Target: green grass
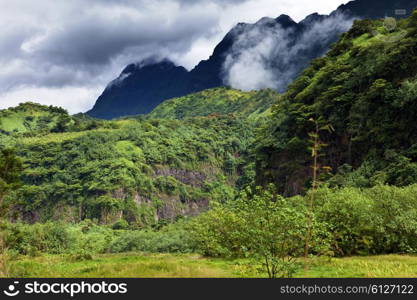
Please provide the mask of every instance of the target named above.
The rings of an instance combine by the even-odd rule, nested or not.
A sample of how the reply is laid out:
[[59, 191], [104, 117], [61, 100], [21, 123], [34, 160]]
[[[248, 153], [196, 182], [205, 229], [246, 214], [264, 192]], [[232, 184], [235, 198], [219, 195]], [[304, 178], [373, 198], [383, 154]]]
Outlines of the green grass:
[[[89, 278], [93, 277], [104, 278], [190, 278], [229, 278], [252, 277], [262, 277], [266, 275], [258, 273], [254, 268], [247, 267], [246, 260], [233, 260], [204, 258], [198, 255], [146, 254], [134, 253], [130, 254], [108, 254], [95, 256], [93, 260], [79, 261], [73, 261], [69, 255], [43, 255], [35, 258], [23, 257], [13, 260], [8, 265], [8, 277], [38, 277], [57, 278], [66, 277]], [[332, 278], [352, 278], [409, 277], [413, 278], [417, 277], [417, 256], [395, 255], [387, 255], [383, 256], [339, 258], [313, 258], [310, 262], [310, 267], [306, 274], [302, 267], [295, 277]]]
[[0, 125], [3, 130], [9, 132], [11, 132], [15, 130], [20, 132], [24, 132], [28, 130], [27, 129], [24, 125], [23, 126], [24, 120], [21, 116], [14, 115], [6, 118], [2, 118], [1, 121]]
[[9, 276], [14, 277], [79, 277], [83, 278], [102, 277], [114, 277], [129, 278], [133, 277], [148, 278], [160, 277], [165, 278], [175, 278], [177, 277], [186, 278], [225, 277], [229, 277], [233, 274], [224, 267], [225, 262], [200, 258], [198, 255], [192, 255], [154, 254], [150, 255], [142, 254], [111, 254], [96, 256], [93, 260], [79, 261], [72, 261], [70, 256], [55, 256], [49, 255], [33, 258], [24, 258], [12, 263], [9, 267]]
[[313, 260], [311, 269], [308, 274], [308, 277], [354, 278], [402, 278], [417, 277], [417, 256], [397, 255], [385, 255], [383, 256], [357, 257], [341, 258], [332, 258], [328, 259], [322, 258]]

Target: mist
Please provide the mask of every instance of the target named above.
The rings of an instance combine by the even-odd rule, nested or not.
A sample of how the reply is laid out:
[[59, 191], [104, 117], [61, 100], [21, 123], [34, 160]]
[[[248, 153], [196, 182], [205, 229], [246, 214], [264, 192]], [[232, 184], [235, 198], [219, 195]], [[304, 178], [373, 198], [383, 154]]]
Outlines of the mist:
[[[341, 34], [349, 30], [354, 20], [341, 14], [335, 14], [328, 17], [314, 15], [299, 23], [295, 23], [285, 28], [274, 19], [265, 18], [252, 25], [241, 26], [234, 36], [235, 40], [232, 49], [226, 58], [223, 68], [223, 79], [226, 84], [234, 88], [246, 91], [270, 88], [283, 92], [296, 77], [309, 63], [313, 58], [323, 56], [328, 50], [328, 45], [336, 41]], [[312, 18], [316, 18], [316, 22], [311, 22]]]

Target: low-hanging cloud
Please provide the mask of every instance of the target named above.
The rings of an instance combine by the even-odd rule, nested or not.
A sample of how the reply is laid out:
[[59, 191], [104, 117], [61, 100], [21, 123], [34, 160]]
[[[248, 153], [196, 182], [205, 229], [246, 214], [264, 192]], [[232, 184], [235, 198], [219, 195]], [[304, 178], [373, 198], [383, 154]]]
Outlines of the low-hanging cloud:
[[341, 14], [336, 14], [323, 18], [315, 16], [318, 21], [310, 23], [310, 18], [296, 25], [285, 28], [273, 19], [265, 18], [252, 25], [243, 25], [235, 33], [235, 42], [231, 51], [226, 58], [224, 66], [224, 81], [232, 87], [247, 91], [268, 88], [284, 91], [287, 87], [312, 58], [325, 54], [328, 45], [336, 40], [340, 34], [347, 31], [353, 23], [353, 19]]

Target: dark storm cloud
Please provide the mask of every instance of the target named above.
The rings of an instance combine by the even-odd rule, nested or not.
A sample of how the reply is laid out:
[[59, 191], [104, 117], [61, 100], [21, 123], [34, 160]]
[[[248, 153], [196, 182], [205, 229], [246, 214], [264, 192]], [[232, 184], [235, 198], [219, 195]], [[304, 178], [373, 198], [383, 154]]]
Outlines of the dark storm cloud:
[[[196, 39], [208, 34], [215, 28], [218, 20], [213, 2], [204, 0], [196, 1], [191, 5], [191, 1], [174, 1], [154, 0], [132, 1], [128, 0], [116, 1], [112, 0], [108, 1], [89, 0], [86, 8], [86, 1], [62, 1], [50, 2], [46, 5], [46, 1], [32, 2], [22, 0], [5, 4], [9, 10], [19, 14], [13, 24], [6, 18], [1, 18], [5, 13], [0, 12], [0, 20], [3, 30], [0, 40], [0, 64], [4, 71], [0, 75], [0, 91], [23, 85], [60, 86], [81, 84], [91, 80], [103, 77], [103, 73], [113, 68], [113, 62], [118, 61], [118, 70], [125, 64], [152, 56], [161, 57], [187, 52]], [[33, 7], [33, 13], [29, 12]]]
[[36, 49], [37, 53], [55, 63], [74, 65], [97, 65], [108, 64], [116, 55], [128, 54], [129, 50], [136, 52], [140, 57], [145, 54], [135, 50], [141, 49], [145, 51], [148, 46], [153, 48], [148, 50], [156, 54], [163, 49], [173, 50], [174, 52], [187, 50], [193, 41], [215, 24], [216, 19], [209, 15], [196, 14], [183, 18], [174, 18], [170, 20], [148, 17], [119, 16], [110, 23], [106, 17], [96, 16], [93, 23], [91, 16], [83, 16], [66, 24], [66, 28], [61, 28], [53, 33]]

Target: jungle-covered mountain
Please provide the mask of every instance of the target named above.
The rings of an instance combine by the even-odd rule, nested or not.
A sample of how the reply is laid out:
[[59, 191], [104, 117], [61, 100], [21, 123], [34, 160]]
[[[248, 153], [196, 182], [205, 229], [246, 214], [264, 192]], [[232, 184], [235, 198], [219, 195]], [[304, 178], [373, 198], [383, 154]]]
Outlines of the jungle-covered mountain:
[[[309, 148], [311, 138], [318, 135], [323, 144], [321, 166], [331, 168], [332, 172], [323, 176], [331, 186], [345, 186], [368, 187], [380, 184], [404, 186], [417, 182], [417, 130], [415, 121], [417, 113], [417, 10], [411, 17], [397, 22], [393, 19], [371, 21], [367, 20], [355, 22], [353, 28], [342, 36], [325, 57], [317, 59], [289, 86], [288, 90], [272, 108], [272, 116], [263, 134], [259, 139], [257, 157], [258, 161], [258, 182], [275, 182], [282, 194], [291, 195], [302, 193], [309, 187], [311, 168], [311, 152]], [[320, 129], [327, 126], [334, 128], [331, 132]]]
[[[396, 15], [396, 17], [408, 16], [417, 5], [417, 0], [385, 1], [373, 0], [357, 0], [341, 6], [329, 15], [312, 14], [299, 23], [292, 20], [289, 16], [283, 15], [275, 19], [269, 18], [263, 18], [254, 24], [238, 23], [215, 48], [213, 54], [208, 60], [202, 61], [191, 71], [166, 60], [162, 61], [148, 60], [127, 66], [118, 78], [111, 82], [97, 100], [93, 108], [87, 113], [91, 116], [106, 119], [111, 119], [116, 117], [149, 113], [159, 104], [168, 99], [182, 96], [207, 89], [222, 86], [229, 86], [245, 90], [271, 88], [281, 92], [285, 91], [287, 87], [308, 65], [312, 59], [322, 56], [327, 52], [331, 44], [337, 41], [341, 34], [349, 29], [354, 19], [370, 18], [375, 19], [395, 15], [395, 9], [404, 9], [405, 15]], [[258, 63], [251, 67], [267, 73], [266, 78], [255, 78], [247, 81], [249, 70], [245, 69], [248, 61]], [[271, 47], [263, 47], [272, 42]]]

